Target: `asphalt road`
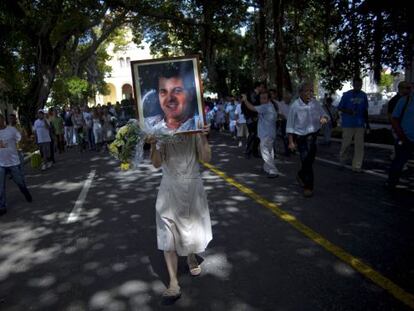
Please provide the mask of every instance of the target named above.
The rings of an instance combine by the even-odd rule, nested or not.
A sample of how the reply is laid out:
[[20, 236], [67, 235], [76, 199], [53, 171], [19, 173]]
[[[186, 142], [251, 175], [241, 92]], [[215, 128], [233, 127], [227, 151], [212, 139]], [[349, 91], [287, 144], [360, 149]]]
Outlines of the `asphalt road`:
[[[137, 171], [120, 172], [117, 162], [104, 153], [87, 152], [80, 154], [73, 150], [57, 157], [57, 164], [45, 173], [27, 168], [27, 181], [34, 198], [33, 203], [27, 203], [10, 180], [7, 184], [8, 213], [0, 219], [0, 311], [49, 310], [57, 311], [94, 310], [299, 310], [411, 310], [406, 304], [303, 234], [258, 201], [251, 198], [208, 169], [203, 169], [203, 178], [209, 201], [214, 237], [207, 252], [203, 254], [202, 275], [197, 278], [189, 277], [184, 259], [180, 262], [180, 280], [184, 296], [172, 306], [162, 306], [160, 296], [165, 288], [167, 277], [162, 254], [156, 247], [156, 240], [154, 208], [161, 172], [152, 168], [147, 159]], [[414, 290], [414, 238], [412, 227], [414, 220], [414, 194], [407, 179], [405, 186], [392, 195], [383, 190], [383, 174], [389, 164], [389, 151], [367, 148], [367, 173], [357, 174], [335, 167], [338, 144], [319, 148], [318, 156], [328, 162], [317, 161], [315, 165], [316, 181], [314, 197], [309, 199], [303, 197], [294, 177], [298, 164], [297, 156], [288, 158], [278, 155], [277, 165], [282, 174], [278, 179], [269, 179], [261, 174], [262, 159], [245, 159], [241, 150], [228, 135], [213, 133], [211, 139], [213, 146], [213, 166], [255, 192], [257, 196], [275, 204], [330, 242], [367, 264], [379, 274], [391, 280], [409, 296]]]

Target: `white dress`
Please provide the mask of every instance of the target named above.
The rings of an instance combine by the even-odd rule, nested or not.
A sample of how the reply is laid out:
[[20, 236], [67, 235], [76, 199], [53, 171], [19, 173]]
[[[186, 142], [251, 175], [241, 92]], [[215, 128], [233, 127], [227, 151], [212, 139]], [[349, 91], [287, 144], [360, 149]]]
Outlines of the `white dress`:
[[157, 198], [156, 205], [157, 241], [158, 245], [158, 249], [165, 251], [176, 251], [178, 255], [185, 256], [191, 253], [200, 253], [204, 251], [209, 243], [212, 239], [212, 233], [210, 217], [207, 200], [199, 170], [199, 165], [197, 155], [196, 141], [201, 138], [195, 135], [184, 136], [182, 142], [171, 144], [164, 144], [160, 146], [160, 150], [162, 158], [162, 165], [163, 175]]

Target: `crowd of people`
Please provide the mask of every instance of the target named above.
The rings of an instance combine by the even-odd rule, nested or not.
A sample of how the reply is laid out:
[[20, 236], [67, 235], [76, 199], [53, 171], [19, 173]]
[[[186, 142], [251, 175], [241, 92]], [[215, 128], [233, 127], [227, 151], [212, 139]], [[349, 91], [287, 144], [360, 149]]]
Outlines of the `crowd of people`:
[[123, 110], [118, 102], [114, 107], [110, 102], [105, 106], [99, 105], [90, 109], [87, 105], [81, 107], [77, 106], [72, 107], [66, 106], [62, 109], [54, 107], [50, 108], [47, 112], [42, 109], [38, 111], [37, 118], [33, 126], [33, 131], [36, 143], [39, 147], [40, 152], [42, 159], [41, 170], [45, 170], [51, 167], [55, 161], [55, 152], [63, 153], [67, 148], [77, 147], [79, 152], [83, 152], [87, 150], [94, 151], [100, 151], [106, 149], [108, 144], [114, 140], [116, 129], [120, 122], [128, 118], [124, 109]]
[[[338, 156], [339, 161], [342, 167], [346, 166], [350, 159], [353, 172], [362, 172], [364, 156], [364, 140], [370, 129], [368, 114], [368, 97], [362, 90], [362, 79], [356, 76], [353, 80], [353, 88], [343, 94], [338, 106], [333, 106], [333, 98], [326, 93], [322, 103], [317, 102], [314, 96], [312, 83], [302, 83], [298, 90], [298, 97], [293, 101], [290, 92], [284, 92], [283, 96], [279, 96], [276, 90], [272, 89], [267, 90], [264, 83], [257, 82], [252, 93], [226, 97], [215, 102], [208, 98], [205, 107], [207, 122], [211, 124], [212, 128], [221, 131], [227, 130], [238, 143], [238, 147], [244, 147], [245, 158], [258, 157], [263, 159], [263, 170], [270, 179], [279, 176], [275, 163], [276, 139], [280, 137], [284, 147], [283, 154], [288, 157], [295, 151], [299, 153], [301, 161], [301, 168], [296, 177], [299, 183], [304, 189], [304, 196], [309, 197], [313, 195], [313, 172], [312, 165], [315, 158], [317, 147], [317, 137], [322, 136], [318, 144], [327, 145], [331, 143], [332, 129], [341, 126], [342, 138], [341, 147]], [[398, 92], [390, 101], [388, 105], [389, 117], [396, 143], [393, 159], [386, 187], [391, 190], [396, 187], [404, 166], [413, 153], [413, 138], [412, 129], [414, 122], [412, 108], [411, 85], [407, 82], [401, 82], [398, 86]], [[402, 98], [406, 100], [404, 104]]]

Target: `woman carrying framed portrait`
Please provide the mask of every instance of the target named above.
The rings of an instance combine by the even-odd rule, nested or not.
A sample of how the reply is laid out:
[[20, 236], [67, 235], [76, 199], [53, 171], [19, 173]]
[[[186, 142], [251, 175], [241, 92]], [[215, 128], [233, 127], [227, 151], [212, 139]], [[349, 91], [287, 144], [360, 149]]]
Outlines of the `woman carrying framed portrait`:
[[164, 252], [164, 256], [170, 279], [168, 287], [163, 295], [163, 299], [174, 300], [180, 298], [181, 292], [177, 276], [178, 256], [187, 256], [187, 262], [191, 275], [196, 276], [201, 273], [201, 268], [195, 255], [204, 251], [212, 238], [212, 231], [207, 199], [199, 169], [199, 161], [209, 162], [211, 158], [211, 150], [207, 138], [209, 127], [205, 125], [201, 133], [189, 135], [181, 135], [181, 141], [173, 143], [161, 143], [152, 138], [146, 139], [151, 145], [150, 157], [153, 165], [157, 168], [162, 167], [163, 175], [157, 198], [156, 205], [157, 242], [158, 248]]

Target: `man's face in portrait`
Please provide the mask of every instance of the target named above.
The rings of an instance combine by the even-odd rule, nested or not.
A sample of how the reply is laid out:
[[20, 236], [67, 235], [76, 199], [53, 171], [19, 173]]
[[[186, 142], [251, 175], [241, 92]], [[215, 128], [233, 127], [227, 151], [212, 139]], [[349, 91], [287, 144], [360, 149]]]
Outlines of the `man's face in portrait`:
[[[169, 78], [161, 77], [159, 80], [159, 91], [158, 95], [160, 104], [163, 111], [164, 112], [167, 125], [174, 125], [171, 123], [184, 122], [188, 117], [188, 108], [189, 95], [187, 91], [185, 90], [183, 80], [178, 77], [173, 77]], [[178, 128], [179, 126], [175, 127]]]

